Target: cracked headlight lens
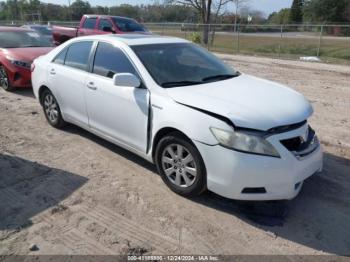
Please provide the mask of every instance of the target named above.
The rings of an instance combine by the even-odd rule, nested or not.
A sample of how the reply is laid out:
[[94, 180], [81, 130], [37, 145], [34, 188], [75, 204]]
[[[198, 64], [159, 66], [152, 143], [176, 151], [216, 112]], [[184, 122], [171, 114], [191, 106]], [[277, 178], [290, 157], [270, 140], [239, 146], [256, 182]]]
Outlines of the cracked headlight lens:
[[213, 134], [219, 143], [221, 145], [228, 148], [238, 151], [247, 153], [263, 155], [275, 157], [281, 157], [277, 151], [264, 137], [240, 131], [229, 131], [217, 128], [211, 127], [210, 129]]

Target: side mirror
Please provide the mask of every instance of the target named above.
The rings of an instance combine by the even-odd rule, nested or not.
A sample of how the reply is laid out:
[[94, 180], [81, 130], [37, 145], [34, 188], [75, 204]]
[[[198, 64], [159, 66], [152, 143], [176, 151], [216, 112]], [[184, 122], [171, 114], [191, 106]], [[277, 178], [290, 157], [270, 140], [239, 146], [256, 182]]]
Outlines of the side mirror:
[[114, 32], [114, 30], [110, 27], [106, 27], [106, 26], [102, 28], [102, 31], [107, 32], [115, 33]]
[[140, 87], [141, 83], [140, 79], [136, 76], [134, 74], [128, 73], [118, 73], [113, 76], [113, 82], [115, 86], [119, 86], [134, 87]]

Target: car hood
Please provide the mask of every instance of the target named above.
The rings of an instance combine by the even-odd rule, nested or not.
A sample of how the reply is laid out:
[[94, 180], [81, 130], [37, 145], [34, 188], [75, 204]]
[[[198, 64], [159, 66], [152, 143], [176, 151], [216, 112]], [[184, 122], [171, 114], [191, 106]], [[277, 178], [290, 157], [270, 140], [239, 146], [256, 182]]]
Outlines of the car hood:
[[172, 99], [179, 103], [223, 116], [231, 120], [235, 126], [248, 128], [266, 131], [271, 128], [298, 123], [307, 119], [313, 112], [313, 110], [310, 104], [303, 95], [291, 89], [279, 84], [266, 80], [243, 74], [238, 77], [232, 78], [227, 80], [198, 85], [169, 88], [166, 91]]
[[26, 62], [31, 62], [38, 57], [46, 54], [52, 50], [54, 48], [52, 47], [34, 47], [32, 48], [12, 48], [4, 50], [3, 53], [15, 59], [17, 59]]

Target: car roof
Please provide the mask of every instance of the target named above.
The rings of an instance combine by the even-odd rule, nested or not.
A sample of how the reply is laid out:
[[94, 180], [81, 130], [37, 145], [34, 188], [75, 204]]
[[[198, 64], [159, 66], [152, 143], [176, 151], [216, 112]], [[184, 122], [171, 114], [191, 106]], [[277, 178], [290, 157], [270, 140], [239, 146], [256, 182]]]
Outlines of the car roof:
[[102, 40], [109, 41], [113, 41], [122, 42], [127, 45], [131, 46], [138, 45], [162, 44], [171, 43], [188, 43], [189, 41], [181, 38], [165, 36], [156, 35], [138, 34], [108, 34], [104, 35], [98, 35], [83, 37], [90, 39], [104, 41]]
[[33, 31], [27, 28], [16, 27], [6, 26], [0, 26], [0, 32], [29, 32]]
[[135, 21], [135, 19], [128, 17], [117, 16], [109, 15], [101, 15], [91, 14], [88, 14], [84, 15], [84, 17], [91, 18], [115, 18], [122, 19], [131, 20]]

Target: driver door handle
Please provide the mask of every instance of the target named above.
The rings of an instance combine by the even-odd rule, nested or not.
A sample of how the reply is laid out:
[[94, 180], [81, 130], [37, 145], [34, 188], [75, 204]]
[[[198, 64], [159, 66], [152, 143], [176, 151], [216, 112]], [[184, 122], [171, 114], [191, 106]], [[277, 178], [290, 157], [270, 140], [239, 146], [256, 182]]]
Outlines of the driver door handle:
[[92, 90], [97, 90], [97, 88], [94, 83], [95, 82], [89, 82], [87, 85], [88, 88]]
[[55, 75], [56, 73], [55, 69], [51, 69], [50, 72], [51, 75]]

